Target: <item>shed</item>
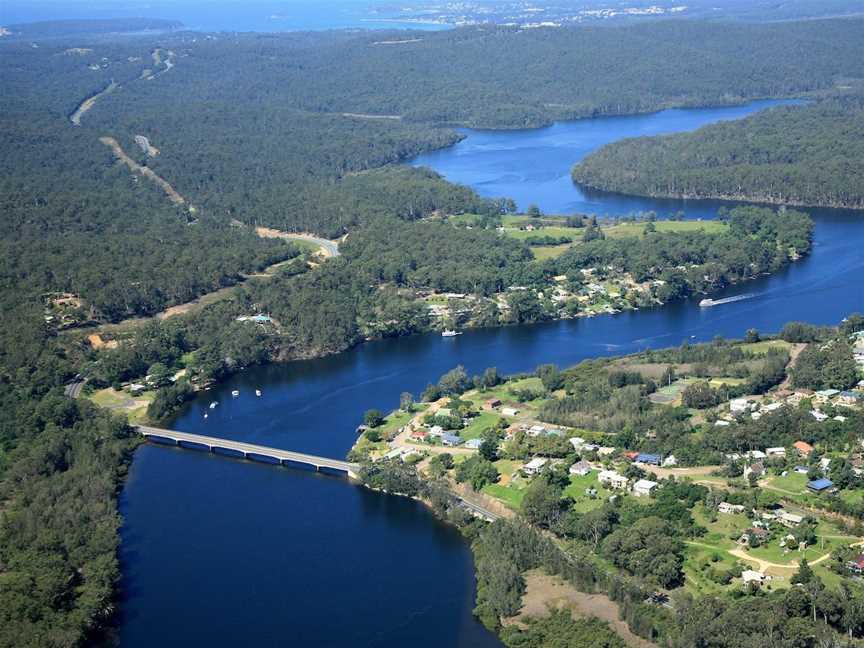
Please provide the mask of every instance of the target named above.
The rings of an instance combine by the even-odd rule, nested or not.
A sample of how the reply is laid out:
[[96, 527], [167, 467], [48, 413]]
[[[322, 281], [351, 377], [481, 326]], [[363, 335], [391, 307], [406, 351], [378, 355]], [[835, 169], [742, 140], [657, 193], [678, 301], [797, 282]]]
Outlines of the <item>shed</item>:
[[807, 486], [808, 490], [818, 493], [823, 492], [833, 487], [833, 483], [830, 479], [824, 478], [819, 479], [808, 482]]

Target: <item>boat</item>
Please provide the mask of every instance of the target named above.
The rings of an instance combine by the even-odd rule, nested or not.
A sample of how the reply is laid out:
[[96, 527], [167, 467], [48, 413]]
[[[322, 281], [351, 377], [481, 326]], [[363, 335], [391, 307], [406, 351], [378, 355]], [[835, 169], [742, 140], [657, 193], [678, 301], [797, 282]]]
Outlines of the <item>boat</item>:
[[699, 307], [703, 308], [721, 305], [749, 299], [756, 296], [755, 294], [751, 293], [744, 294], [715, 300], [713, 299], [702, 299], [699, 303]]
[[461, 335], [461, 333], [456, 331], [447, 329], [448, 330], [445, 330], [441, 333], [442, 337], [454, 337], [458, 335]]
[[236, 397], [235, 398], [239, 396], [239, 390], [233, 390], [231, 393], [232, 397]]
[[204, 417], [202, 418], [207, 419], [208, 417], [208, 413], [205, 412]]
[[260, 389], [256, 389], [255, 392], [256, 396], [259, 397], [263, 394], [262, 393]]
[[209, 408], [211, 409], [215, 409], [215, 408], [218, 404], [218, 402], [214, 401], [210, 403]]

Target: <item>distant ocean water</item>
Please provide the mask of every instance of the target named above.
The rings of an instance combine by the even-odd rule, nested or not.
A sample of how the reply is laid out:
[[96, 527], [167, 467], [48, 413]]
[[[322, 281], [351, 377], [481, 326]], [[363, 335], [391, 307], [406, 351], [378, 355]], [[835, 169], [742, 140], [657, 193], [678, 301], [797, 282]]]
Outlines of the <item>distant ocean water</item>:
[[407, 21], [397, 8], [375, 10], [375, 5], [367, 0], [0, 0], [0, 25], [50, 20], [139, 17], [178, 20], [188, 29], [200, 31], [256, 31], [261, 32], [319, 30], [351, 28], [372, 29], [387, 29], [406, 28], [428, 30], [447, 29], [446, 25]]

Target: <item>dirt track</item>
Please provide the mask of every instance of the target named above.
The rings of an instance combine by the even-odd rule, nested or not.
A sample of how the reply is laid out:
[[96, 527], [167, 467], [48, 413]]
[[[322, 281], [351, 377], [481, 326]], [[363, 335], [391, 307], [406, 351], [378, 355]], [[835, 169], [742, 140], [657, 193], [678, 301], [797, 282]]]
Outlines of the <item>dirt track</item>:
[[178, 205], [183, 205], [187, 204], [186, 199], [182, 196], [166, 181], [149, 168], [140, 165], [128, 156], [116, 140], [112, 137], [99, 137], [100, 142], [111, 148], [115, 156], [119, 160], [125, 164], [133, 173], [137, 173], [144, 176], [158, 185], [166, 194], [172, 202]]

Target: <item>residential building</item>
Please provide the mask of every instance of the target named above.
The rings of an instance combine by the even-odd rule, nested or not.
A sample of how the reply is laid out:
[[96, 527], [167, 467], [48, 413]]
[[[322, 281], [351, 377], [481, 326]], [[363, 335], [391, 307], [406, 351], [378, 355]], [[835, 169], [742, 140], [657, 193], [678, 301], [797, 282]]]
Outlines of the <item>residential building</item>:
[[800, 525], [804, 518], [802, 515], [795, 514], [784, 511], [778, 515], [778, 519], [783, 525], [787, 527], [792, 528], [796, 527]]
[[584, 439], [580, 437], [573, 437], [568, 440], [576, 451], [578, 451], [582, 449], [585, 443]]
[[730, 411], [734, 414], [741, 414], [745, 412], [750, 411], [751, 407], [751, 403], [747, 399], [743, 398], [738, 398], [730, 401]]
[[468, 439], [464, 444], [464, 447], [471, 449], [479, 449], [483, 442], [483, 440], [478, 438]]
[[764, 464], [758, 462], [747, 466], [744, 469], [743, 474], [745, 478], [749, 478], [750, 474], [755, 474], [756, 478], [760, 478], [765, 472]]
[[812, 410], [810, 413], [817, 421], [822, 422], [828, 419], [828, 415], [827, 415], [822, 412], [818, 410]]
[[664, 467], [673, 467], [677, 465], [677, 460], [674, 455], [669, 455], [663, 460], [662, 465]]
[[510, 417], [518, 415], [520, 410], [516, 408], [510, 407], [503, 407], [501, 410], [501, 414], [505, 416], [510, 416]]
[[534, 437], [546, 435], [547, 431], [545, 427], [540, 425], [533, 425], [527, 430], [527, 434], [532, 437]]
[[602, 470], [598, 475], [598, 480], [600, 483], [613, 489], [619, 489], [626, 488], [628, 484], [627, 478], [614, 471], [608, 470]]
[[429, 435], [429, 433], [423, 430], [416, 430], [411, 433], [411, 438], [417, 441], [426, 441]]
[[649, 496], [658, 485], [657, 482], [645, 479], [639, 479], [633, 486], [632, 492], [637, 496]]
[[497, 398], [491, 398], [484, 401], [483, 406], [483, 410], [492, 410], [500, 406], [501, 406], [501, 401]]
[[786, 451], [784, 447], [773, 447], [771, 448], [766, 448], [765, 453], [768, 457], [785, 457]]
[[535, 475], [541, 472], [548, 462], [546, 458], [535, 457], [521, 467], [521, 471], [527, 475]]
[[732, 504], [725, 502], [721, 502], [718, 506], [718, 512], [726, 514], [740, 514], [744, 512], [745, 508], [743, 505]]
[[808, 482], [807, 487], [811, 492], [818, 493], [826, 492], [833, 487], [833, 483], [830, 479], [824, 478], [819, 479]]
[[590, 465], [587, 461], [581, 460], [575, 463], [570, 467], [569, 472], [571, 475], [584, 476], [590, 473], [592, 469]]
[[742, 580], [745, 585], [748, 585], [752, 583], [758, 585], [762, 585], [765, 581], [770, 580], [770, 576], [768, 576], [762, 572], [748, 569], [743, 571], [741, 575]]
[[444, 433], [444, 428], [439, 425], [433, 425], [429, 430], [429, 435], [435, 437], [441, 437]]
[[456, 446], [461, 445], [463, 441], [461, 437], [450, 433], [446, 433], [441, 436], [442, 443], [447, 446]]
[[661, 459], [660, 455], [652, 454], [641, 453], [636, 456], [635, 461], [637, 463], [641, 463], [649, 465], [654, 465], [659, 466], [661, 463]]
[[818, 403], [824, 404], [831, 401], [835, 397], [840, 394], [840, 391], [835, 389], [828, 389], [815, 392], [814, 396], [814, 400]]
[[812, 453], [814, 449], [812, 445], [803, 441], [796, 441], [792, 446], [797, 450], [799, 455], [803, 457], [808, 457]]

